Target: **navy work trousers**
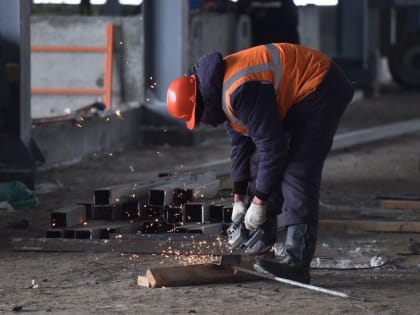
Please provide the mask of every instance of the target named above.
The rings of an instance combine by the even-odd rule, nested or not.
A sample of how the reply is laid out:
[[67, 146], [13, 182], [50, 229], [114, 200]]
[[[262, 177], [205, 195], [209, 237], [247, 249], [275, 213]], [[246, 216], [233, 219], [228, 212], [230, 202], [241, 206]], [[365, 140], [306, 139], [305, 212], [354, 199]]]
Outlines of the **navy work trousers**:
[[[271, 194], [267, 203], [268, 213], [272, 215], [282, 213], [282, 225], [305, 224], [317, 226], [319, 219], [319, 205], [321, 178], [325, 160], [331, 148], [334, 136], [337, 130], [339, 122], [348, 104], [352, 99], [354, 92], [352, 84], [337, 66], [333, 62], [323, 81], [316, 90], [297, 103], [293, 105], [287, 114], [283, 122], [286, 129], [290, 135], [289, 149], [284, 169], [277, 190]], [[258, 158], [255, 154], [251, 160], [251, 174], [252, 180], [250, 188], [255, 187], [256, 174], [258, 167]]]

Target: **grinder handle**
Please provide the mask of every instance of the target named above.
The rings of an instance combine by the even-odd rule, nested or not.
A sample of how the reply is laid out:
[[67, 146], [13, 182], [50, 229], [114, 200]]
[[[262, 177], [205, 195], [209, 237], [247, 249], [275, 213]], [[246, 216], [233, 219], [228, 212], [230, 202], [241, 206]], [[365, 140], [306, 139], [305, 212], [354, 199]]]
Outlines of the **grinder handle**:
[[251, 233], [249, 239], [244, 243], [243, 247], [245, 248], [249, 248], [253, 246], [257, 241], [261, 239], [264, 234], [264, 231], [260, 228], [259, 228], [252, 232]]
[[236, 216], [235, 220], [232, 220], [233, 224], [237, 225], [238, 226], [244, 222], [245, 215], [246, 214], [242, 212], [240, 213]]

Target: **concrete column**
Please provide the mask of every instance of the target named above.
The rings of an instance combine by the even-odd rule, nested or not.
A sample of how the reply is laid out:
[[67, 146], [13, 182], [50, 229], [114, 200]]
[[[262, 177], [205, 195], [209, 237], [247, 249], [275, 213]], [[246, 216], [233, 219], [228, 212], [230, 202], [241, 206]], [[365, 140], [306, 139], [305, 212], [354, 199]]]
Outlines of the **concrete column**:
[[0, 65], [1, 69], [0, 74], [0, 95], [6, 98], [0, 100], [0, 147], [2, 151], [0, 158], [0, 182], [20, 180], [28, 186], [33, 187], [35, 165], [33, 152], [40, 153], [33, 149], [37, 148], [31, 140], [31, 129], [32, 125], [30, 109], [30, 7], [30, 1], [24, 0], [0, 1]]
[[368, 64], [368, 1], [362, 0], [341, 0], [337, 6], [338, 14], [338, 19], [337, 46], [337, 52], [347, 58], [362, 60], [364, 68], [367, 68]]
[[[25, 146], [29, 146], [31, 138], [30, 94], [30, 8], [30, 1], [22, 0], [14, 1], [0, 1], [0, 48], [3, 60], [1, 66], [7, 69], [6, 82], [0, 82], [0, 88], [5, 92], [2, 94], [9, 94], [9, 104], [1, 104], [1, 115], [3, 119], [0, 122], [0, 133], [14, 136], [21, 140]], [[9, 93], [3, 90], [9, 89]]]
[[166, 90], [171, 81], [177, 77], [182, 76], [188, 69], [187, 61], [188, 51], [185, 38], [188, 38], [188, 2], [185, 0], [144, 0], [145, 43], [146, 95], [152, 97], [152, 104], [155, 101], [164, 101], [166, 98]]

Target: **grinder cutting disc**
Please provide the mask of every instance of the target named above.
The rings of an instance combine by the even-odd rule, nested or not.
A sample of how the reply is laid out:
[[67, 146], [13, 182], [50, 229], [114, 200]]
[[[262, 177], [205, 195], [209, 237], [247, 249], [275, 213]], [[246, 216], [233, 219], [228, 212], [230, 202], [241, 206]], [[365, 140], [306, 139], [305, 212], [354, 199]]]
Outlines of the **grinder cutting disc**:
[[241, 261], [241, 255], [221, 255], [219, 260], [215, 262], [216, 265], [221, 266], [235, 266], [240, 265]]

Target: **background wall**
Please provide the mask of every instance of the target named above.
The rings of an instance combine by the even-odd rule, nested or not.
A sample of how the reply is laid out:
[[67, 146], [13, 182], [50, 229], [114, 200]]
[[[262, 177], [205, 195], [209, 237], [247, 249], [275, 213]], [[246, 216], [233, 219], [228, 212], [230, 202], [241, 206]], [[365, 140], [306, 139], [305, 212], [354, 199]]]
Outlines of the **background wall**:
[[[32, 16], [31, 21], [31, 46], [105, 46], [105, 23], [114, 23], [112, 102], [117, 107], [127, 103], [133, 103], [140, 104], [144, 98], [144, 75], [143, 64], [144, 54], [142, 18], [138, 17], [111, 18], [107, 17], [55, 16]], [[31, 52], [31, 88], [93, 88], [97, 89], [103, 86], [105, 54], [101, 53], [35, 52]], [[99, 95], [32, 95], [32, 118], [62, 115], [65, 109], [73, 110], [92, 103], [101, 99]]]
[[[105, 46], [105, 23], [114, 23], [113, 93], [112, 102], [115, 108], [123, 109], [146, 103], [144, 90], [150, 88], [154, 78], [145, 78], [144, 67], [144, 46], [143, 21], [141, 16], [127, 17], [88, 17], [76, 16], [31, 16], [31, 46], [63, 45], [84, 46]], [[52, 88], [101, 88], [103, 83], [104, 67], [104, 55], [100, 53], [57, 53], [31, 52], [31, 83], [33, 88], [47, 87]], [[203, 54], [217, 50], [225, 54], [249, 47], [251, 42], [251, 25], [248, 17], [231, 14], [205, 13], [191, 13], [190, 17], [188, 37], [184, 44], [190, 47], [186, 50], [191, 65]], [[328, 53], [333, 51], [335, 46], [334, 29], [334, 7], [323, 7], [308, 6], [299, 8], [300, 23], [299, 28], [302, 44]], [[99, 95], [32, 95], [32, 118], [62, 115], [65, 109], [73, 110], [100, 100]]]
[[[200, 135], [188, 132], [183, 125], [173, 124], [174, 120], [167, 117], [163, 119], [161, 110], [158, 114], [150, 112], [150, 108], [163, 106], [146, 97], [148, 89], [153, 89], [154, 77], [145, 77], [144, 62], [144, 24], [141, 16], [127, 17], [38, 16], [33, 16], [31, 22], [31, 45], [69, 45], [104, 46], [105, 32], [105, 25], [110, 22], [114, 24], [113, 93], [112, 101], [114, 110], [119, 109], [122, 113], [122, 119], [111, 111], [103, 116], [92, 117], [78, 126], [73, 120], [34, 126], [32, 135], [46, 159], [45, 166], [73, 163], [94, 152], [107, 152], [134, 144], [141, 145], [172, 143], [175, 139], [178, 144], [190, 145], [195, 143], [195, 138], [199, 139]], [[191, 66], [201, 55], [214, 51], [226, 54], [249, 47], [251, 40], [251, 25], [248, 17], [231, 14], [205, 13], [190, 13], [189, 28], [183, 43], [183, 50]], [[32, 52], [31, 79], [32, 87], [101, 88], [103, 83], [104, 58], [102, 54], [80, 53], [75, 54], [63, 53], [44, 53]], [[335, 49], [335, 15], [333, 7], [299, 6], [299, 30], [302, 44], [332, 54]], [[73, 110], [98, 101], [98, 96], [32, 95], [32, 118], [62, 115], [66, 108]], [[171, 49], [170, 42], [167, 49]]]

